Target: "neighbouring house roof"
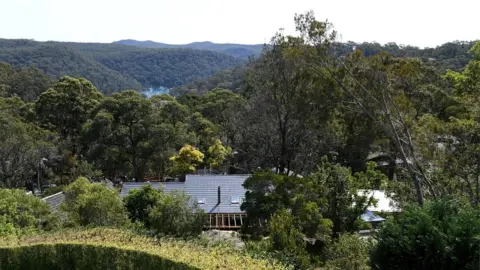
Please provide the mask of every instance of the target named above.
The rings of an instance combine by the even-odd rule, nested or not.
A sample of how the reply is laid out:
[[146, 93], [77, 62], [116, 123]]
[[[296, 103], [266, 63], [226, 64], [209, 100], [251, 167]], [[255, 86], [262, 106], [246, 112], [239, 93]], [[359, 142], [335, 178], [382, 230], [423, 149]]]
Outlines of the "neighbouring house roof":
[[124, 182], [120, 194], [121, 198], [125, 197], [128, 193], [131, 190], [138, 189], [145, 185], [151, 185], [152, 187], [157, 189], [161, 187], [164, 192], [169, 192], [172, 190], [183, 190], [185, 186], [183, 182], [151, 182], [153, 183], [147, 182]]
[[49, 205], [53, 212], [55, 212], [59, 210], [60, 205], [64, 202], [65, 198], [65, 196], [63, 192], [59, 192], [59, 193], [54, 194], [41, 199], [44, 201]]
[[[65, 200], [65, 196], [64, 192], [60, 192], [43, 198], [41, 200], [45, 201], [49, 206], [53, 212], [57, 212], [59, 210], [60, 206]], [[107, 180], [108, 181], [104, 181], [100, 182], [102, 183], [107, 187], [113, 189], [114, 187], [112, 182]]]
[[358, 190], [358, 195], [362, 196], [373, 197], [376, 201], [376, 205], [372, 205], [367, 208], [367, 210], [377, 212], [400, 212], [401, 210], [399, 207], [397, 202], [396, 202], [392, 199], [388, 197], [384, 190]]
[[[156, 188], [161, 186], [166, 193], [171, 192], [173, 190], [180, 190], [189, 195], [192, 203], [196, 201], [199, 207], [203, 209], [207, 213], [222, 213], [226, 214], [233, 213], [244, 213], [240, 209], [240, 205], [242, 204], [246, 191], [242, 185], [249, 176], [250, 175], [187, 175], [185, 182], [178, 183], [124, 183], [121, 193], [121, 197], [126, 196], [130, 190], [138, 188], [144, 185], [151, 185]], [[218, 191], [220, 187], [220, 203], [218, 203]]]
[[385, 219], [377, 215], [372, 212], [367, 210], [365, 213], [360, 216], [361, 219], [366, 222], [381, 222], [385, 221]]

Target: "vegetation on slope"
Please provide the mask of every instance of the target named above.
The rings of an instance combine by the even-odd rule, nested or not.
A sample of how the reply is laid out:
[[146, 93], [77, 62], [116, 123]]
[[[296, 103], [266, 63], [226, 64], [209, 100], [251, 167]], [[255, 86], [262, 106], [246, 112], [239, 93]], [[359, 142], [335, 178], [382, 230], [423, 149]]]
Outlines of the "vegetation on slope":
[[26, 101], [31, 101], [35, 99], [43, 92], [51, 86], [53, 82], [43, 71], [37, 68], [33, 67], [21, 68], [15, 69], [10, 65], [8, 63], [0, 62], [0, 96], [6, 97], [17, 96]]
[[44, 43], [27, 40], [8, 40], [0, 39], [0, 61], [6, 62], [15, 67], [25, 67], [36, 66], [50, 76], [57, 78], [64, 75], [68, 75], [87, 78], [106, 93], [126, 89], [142, 89], [141, 85], [135, 80], [105, 66], [95, 60], [91, 57], [64, 45], [60, 43], [48, 42]]
[[[346, 42], [348, 43], [337, 43], [335, 50], [336, 54], [342, 56], [350, 54], [355, 50], [359, 50], [364, 56], [368, 57], [377, 55], [382, 52], [386, 52], [395, 57], [404, 58], [419, 58], [425, 64], [433, 67], [440, 73], [445, 73], [448, 69], [455, 70], [460, 70], [473, 58], [469, 51], [475, 42], [452, 42], [446, 43], [435, 48], [426, 48], [422, 49], [414, 46], [400, 46], [394, 43], [390, 43], [383, 45], [376, 43], [363, 42], [365, 43]], [[236, 68], [224, 70], [217, 73], [210, 77], [199, 79], [189, 83], [173, 88], [170, 93], [175, 96], [180, 96], [186, 94], [204, 94], [212, 89], [219, 88], [229, 89], [236, 93], [240, 93], [245, 90], [247, 86], [244, 80], [245, 74], [246, 66], [242, 66]]]
[[242, 61], [231, 56], [209, 51], [185, 49], [156, 49], [140, 48], [110, 44], [78, 43], [44, 42], [37, 42], [29, 40], [10, 40], [0, 39], [0, 61], [7, 62], [16, 68], [36, 66], [50, 76], [57, 78], [64, 75], [87, 78], [104, 93], [110, 93], [116, 91], [128, 89], [140, 90], [145, 87], [175, 87], [202, 78], [210, 76], [219, 71], [241, 64]]
[[247, 59], [251, 56], [259, 56], [263, 48], [262, 44], [249, 45], [241, 44], [222, 44], [210, 42], [195, 42], [187, 44], [179, 45], [162, 43], [151, 41], [140, 41], [128, 39], [114, 42], [116, 44], [126, 45], [139, 47], [152, 48], [185, 48], [203, 50], [215, 51], [221, 53], [228, 54], [238, 58]]
[[198, 94], [202, 95], [213, 89], [217, 88], [228, 89], [236, 93], [241, 93], [244, 86], [244, 78], [246, 67], [242, 66], [238, 67], [221, 71], [207, 78], [196, 80], [190, 83], [176, 87], [170, 90], [170, 94], [174, 96], [181, 96], [187, 94]]
[[[284, 267], [273, 261], [254, 259], [244, 254], [237, 252], [226, 246], [209, 246], [205, 244], [179, 240], [162, 238], [158, 239], [140, 236], [129, 232], [115, 229], [95, 228], [97, 229], [59, 231], [55, 233], [5, 238], [0, 238], [0, 269], [27, 269], [17, 267], [21, 265], [41, 265], [45, 267], [54, 266], [54, 268], [29, 268], [33, 269], [68, 269], [74, 259], [74, 265], [81, 267], [76, 269], [108, 269], [101, 267], [115, 265], [121, 267], [116, 269], [163, 269], [278, 269], [284, 269]], [[168, 268], [160, 268], [164, 265]]]

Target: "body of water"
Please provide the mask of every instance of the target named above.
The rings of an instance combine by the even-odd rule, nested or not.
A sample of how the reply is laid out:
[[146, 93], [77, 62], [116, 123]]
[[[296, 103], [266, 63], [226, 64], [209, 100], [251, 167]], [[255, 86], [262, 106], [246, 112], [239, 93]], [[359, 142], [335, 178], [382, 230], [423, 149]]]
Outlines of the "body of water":
[[149, 88], [141, 93], [150, 98], [156, 95], [167, 94], [168, 96], [170, 89], [165, 87], [158, 87], [156, 88]]

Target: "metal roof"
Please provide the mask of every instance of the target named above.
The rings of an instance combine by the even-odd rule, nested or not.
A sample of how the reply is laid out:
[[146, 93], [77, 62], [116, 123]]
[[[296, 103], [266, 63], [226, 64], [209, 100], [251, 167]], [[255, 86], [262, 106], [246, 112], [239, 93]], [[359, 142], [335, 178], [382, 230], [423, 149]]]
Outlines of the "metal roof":
[[[144, 185], [151, 185], [155, 188], [162, 186], [165, 192], [169, 192], [172, 190], [183, 190], [188, 196], [189, 194], [192, 203], [195, 201], [204, 203], [197, 204], [207, 213], [244, 213], [240, 210], [240, 206], [245, 196], [246, 191], [242, 185], [249, 175], [186, 175], [186, 181], [182, 183], [124, 183], [121, 193], [121, 197], [123, 197], [127, 194], [129, 190], [139, 188]], [[221, 202], [218, 204], [218, 188], [220, 187]]]
[[166, 182], [168, 183], [160, 182], [162, 183], [156, 182], [151, 183], [147, 182], [124, 182], [121, 190], [120, 197], [122, 198], [127, 195], [129, 191], [134, 189], [138, 189], [145, 185], [150, 185], [154, 188], [158, 189], [160, 186], [164, 191], [165, 192], [169, 192], [172, 190], [183, 190], [185, 185], [184, 186], [184, 182]]
[[59, 192], [59, 193], [54, 194], [44, 198], [41, 199], [46, 202], [49, 206], [53, 212], [57, 212], [59, 210], [60, 206], [65, 200], [65, 196], [63, 192]]
[[372, 212], [367, 210], [364, 214], [362, 214], [360, 218], [364, 221], [367, 222], [380, 222], [385, 221], [385, 219], [377, 215]]

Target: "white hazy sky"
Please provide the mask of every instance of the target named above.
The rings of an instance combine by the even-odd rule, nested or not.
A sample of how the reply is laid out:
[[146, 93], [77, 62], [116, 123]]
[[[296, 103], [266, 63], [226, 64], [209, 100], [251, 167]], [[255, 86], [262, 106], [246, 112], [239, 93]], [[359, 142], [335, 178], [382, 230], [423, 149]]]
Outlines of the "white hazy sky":
[[294, 0], [101, 0], [0, 0], [0, 38], [27, 38], [42, 41], [49, 40], [87, 42], [110, 42], [121, 39], [152, 40], [162, 42], [180, 44], [198, 41], [207, 41], [251, 44], [268, 42], [270, 37], [280, 28], [285, 28], [288, 34], [294, 29], [293, 14], [313, 10], [319, 20], [327, 19], [332, 22], [344, 41], [376, 41], [381, 43], [394, 42], [401, 44], [432, 47], [454, 40], [480, 40], [479, 21], [480, 0]]

